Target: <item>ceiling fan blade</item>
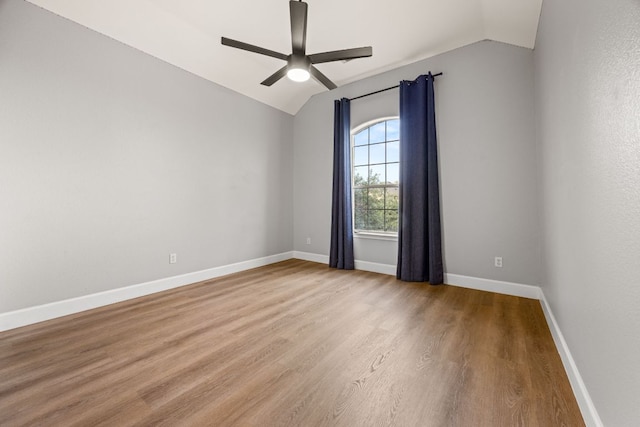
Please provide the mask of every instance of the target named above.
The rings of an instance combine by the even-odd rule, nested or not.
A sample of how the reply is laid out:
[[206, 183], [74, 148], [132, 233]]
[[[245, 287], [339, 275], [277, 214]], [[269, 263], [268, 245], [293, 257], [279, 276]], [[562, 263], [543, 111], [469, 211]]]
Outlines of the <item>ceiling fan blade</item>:
[[306, 49], [307, 16], [308, 5], [304, 2], [291, 0], [290, 2], [291, 37], [292, 41], [292, 51], [294, 55], [300, 54], [304, 56]]
[[372, 47], [364, 47], [341, 50], [320, 53], [316, 54], [308, 55], [308, 57], [312, 64], [324, 63], [343, 60], [347, 60], [372, 56]]
[[288, 59], [288, 55], [287, 55], [267, 49], [256, 46], [235, 40], [224, 37], [222, 37], [221, 42], [223, 45], [240, 49], [264, 55], [284, 60], [286, 61]]
[[285, 66], [277, 71], [262, 82], [261, 83], [262, 85], [269, 86], [273, 85], [276, 82], [282, 78], [287, 74], [287, 70], [288, 66], [286, 64]]
[[337, 86], [322, 73], [315, 67], [312, 64], [309, 69], [310, 74], [318, 81], [328, 88], [330, 90], [337, 88]]

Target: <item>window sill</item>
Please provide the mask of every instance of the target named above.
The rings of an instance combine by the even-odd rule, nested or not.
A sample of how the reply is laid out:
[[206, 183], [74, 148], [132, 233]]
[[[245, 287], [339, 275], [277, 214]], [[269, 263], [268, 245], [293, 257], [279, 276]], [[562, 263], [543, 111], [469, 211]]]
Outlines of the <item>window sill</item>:
[[389, 234], [370, 232], [366, 232], [360, 231], [358, 232], [354, 232], [354, 238], [371, 239], [376, 240], [395, 241], [399, 240], [397, 234]]

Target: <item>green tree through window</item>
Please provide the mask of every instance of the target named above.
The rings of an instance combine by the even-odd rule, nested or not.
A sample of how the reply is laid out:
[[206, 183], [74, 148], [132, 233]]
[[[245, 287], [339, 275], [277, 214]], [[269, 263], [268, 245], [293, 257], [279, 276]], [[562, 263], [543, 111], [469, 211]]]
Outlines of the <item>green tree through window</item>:
[[353, 134], [352, 143], [353, 188], [354, 210], [354, 231], [368, 231], [388, 233], [397, 233], [398, 227], [399, 165], [399, 119], [391, 119], [375, 123]]

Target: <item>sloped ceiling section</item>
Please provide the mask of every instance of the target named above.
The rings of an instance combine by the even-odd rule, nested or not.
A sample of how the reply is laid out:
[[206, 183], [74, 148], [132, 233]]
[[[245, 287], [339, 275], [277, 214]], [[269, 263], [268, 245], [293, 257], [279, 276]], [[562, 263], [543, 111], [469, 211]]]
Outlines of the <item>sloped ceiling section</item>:
[[[28, 0], [34, 4], [204, 78], [294, 115], [311, 96], [327, 89], [313, 80], [296, 84], [284, 78], [271, 87], [261, 86], [260, 82], [284, 65], [283, 61], [227, 47], [221, 45], [220, 38], [224, 36], [288, 54], [291, 50], [288, 0], [253, 0], [237, 1], [205, 0]], [[369, 45], [373, 47], [373, 57], [344, 62], [321, 64], [316, 66], [339, 86], [481, 40], [489, 39], [533, 49], [542, 0], [399, 0], [394, 2], [379, 0], [307, 0], [309, 7], [307, 53], [314, 53]]]

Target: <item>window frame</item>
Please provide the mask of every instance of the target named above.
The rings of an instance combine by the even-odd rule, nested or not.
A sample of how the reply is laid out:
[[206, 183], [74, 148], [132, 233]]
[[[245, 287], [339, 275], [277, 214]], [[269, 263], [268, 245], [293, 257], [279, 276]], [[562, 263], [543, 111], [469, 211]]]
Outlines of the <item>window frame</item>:
[[[359, 238], [381, 240], [390, 240], [397, 241], [398, 237], [398, 231], [364, 230], [356, 229], [355, 212], [356, 194], [355, 183], [355, 136], [362, 131], [375, 125], [381, 123], [391, 120], [399, 120], [399, 116], [387, 116], [374, 119], [361, 124], [353, 128], [350, 133], [350, 150], [351, 184], [352, 206], [352, 227], [354, 237]], [[383, 188], [385, 189], [389, 187], [396, 188], [395, 186], [384, 184], [373, 187]], [[385, 153], [385, 160], [384, 165], [389, 164]], [[385, 140], [381, 142], [385, 144], [389, 142], [386, 138], [385, 133]], [[372, 145], [368, 140], [367, 145]], [[371, 167], [371, 162], [366, 164]], [[399, 191], [399, 182], [397, 187]], [[398, 137], [398, 144], [400, 142]], [[370, 158], [367, 160], [370, 162]], [[398, 160], [398, 165], [400, 164]]]

